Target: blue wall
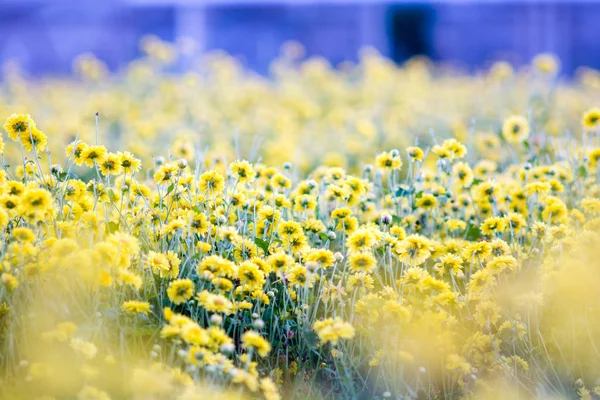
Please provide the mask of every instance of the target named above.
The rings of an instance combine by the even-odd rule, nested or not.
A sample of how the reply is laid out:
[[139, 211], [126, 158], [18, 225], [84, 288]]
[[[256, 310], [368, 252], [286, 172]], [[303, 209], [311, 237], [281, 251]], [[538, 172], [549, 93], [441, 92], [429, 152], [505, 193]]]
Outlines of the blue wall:
[[348, 59], [356, 59], [358, 49], [366, 44], [378, 48], [383, 54], [401, 59], [411, 52], [403, 43], [398, 44], [390, 34], [392, 17], [407, 11], [423, 22], [403, 33], [405, 37], [419, 31], [421, 46], [435, 59], [455, 62], [468, 68], [482, 67], [499, 58], [508, 59], [519, 65], [528, 61], [538, 52], [551, 51], [558, 54], [567, 73], [582, 65], [600, 68], [600, 48], [596, 33], [600, 15], [600, 3], [538, 2], [449, 3], [413, 4], [406, 6], [368, 2], [351, 4], [307, 5], [273, 4], [252, 5], [200, 6], [201, 2], [163, 2], [157, 5], [140, 0], [133, 2], [113, 0], [79, 1], [2, 0], [0, 4], [0, 63], [14, 58], [31, 74], [61, 74], [69, 72], [72, 59], [82, 52], [92, 51], [114, 70], [139, 54], [138, 41], [142, 35], [152, 33], [166, 40], [173, 40], [180, 36], [192, 36], [199, 40], [203, 49], [223, 49], [239, 57], [251, 68], [264, 72], [284, 41], [291, 39], [300, 40], [306, 47], [309, 55], [323, 55], [335, 63]]

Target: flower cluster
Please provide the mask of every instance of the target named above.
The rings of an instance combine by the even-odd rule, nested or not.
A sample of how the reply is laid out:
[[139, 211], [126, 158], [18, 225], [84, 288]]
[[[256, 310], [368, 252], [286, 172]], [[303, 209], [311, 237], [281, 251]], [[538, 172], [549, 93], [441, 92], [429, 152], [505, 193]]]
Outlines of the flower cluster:
[[[152, 63], [135, 63], [119, 85], [96, 58], [87, 55], [76, 61], [80, 82], [64, 89], [64, 96], [106, 82], [104, 106], [125, 89], [140, 98], [122, 98], [123, 116], [110, 107], [106, 121], [96, 116], [96, 138], [73, 138], [58, 156], [45, 150], [50, 145], [31, 115], [10, 113], [4, 126], [9, 141], [0, 147], [13, 165], [4, 164], [0, 176], [0, 362], [7, 383], [0, 392], [8, 398], [254, 398], [279, 399], [284, 395], [358, 398], [385, 397], [484, 397], [500, 390], [533, 396], [598, 397], [600, 323], [593, 313], [598, 309], [600, 222], [598, 109], [580, 107], [579, 102], [594, 96], [587, 90], [600, 84], [598, 73], [585, 71], [582, 86], [552, 89], [558, 63], [547, 55], [534, 60], [532, 71], [520, 74], [506, 64], [496, 64], [486, 78], [444, 76], [421, 62], [398, 68], [372, 53], [361, 62], [359, 84], [351, 70], [335, 70], [315, 59], [299, 65], [287, 57], [274, 64], [274, 81], [247, 76], [225, 55], [216, 58], [208, 81], [193, 73], [178, 78], [163, 76], [157, 84], [151, 65], [168, 65], [176, 56], [174, 47], [150, 38], [142, 44]], [[130, 131], [139, 144], [194, 117], [190, 125], [203, 123], [214, 146], [210, 151], [186, 141], [175, 141], [168, 150], [108, 149], [99, 121], [111, 123], [111, 138]], [[261, 130], [278, 145], [287, 143], [274, 152], [267, 147], [264, 160], [254, 148], [247, 154], [226, 158], [233, 148], [215, 151], [222, 143], [209, 132], [221, 131], [234, 120], [246, 129]], [[441, 101], [452, 92], [453, 112], [479, 112], [471, 127], [448, 124], [451, 118], [423, 109], [429, 100]], [[342, 132], [336, 154], [308, 154], [320, 132]], [[543, 88], [534, 93], [504, 93], [506, 83], [532, 79]], [[439, 133], [410, 136], [410, 129], [427, 125], [444, 126]], [[493, 91], [488, 110], [475, 90]], [[280, 157], [289, 157], [288, 147], [301, 153], [297, 164]], [[583, 134], [573, 138], [562, 129], [575, 125]], [[244, 85], [242, 91], [219, 85], [230, 80]], [[406, 142], [401, 149], [388, 149], [389, 141]], [[154, 89], [162, 96], [141, 96]], [[417, 113], [407, 116], [408, 101]], [[197, 98], [198, 87], [210, 89]]]

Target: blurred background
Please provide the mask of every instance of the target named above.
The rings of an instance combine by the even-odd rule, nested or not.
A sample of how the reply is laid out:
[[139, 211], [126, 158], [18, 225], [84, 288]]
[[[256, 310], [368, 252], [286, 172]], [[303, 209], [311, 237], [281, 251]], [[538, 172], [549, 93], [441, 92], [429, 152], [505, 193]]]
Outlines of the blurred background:
[[32, 75], [70, 73], [73, 58], [84, 52], [92, 52], [114, 70], [140, 55], [139, 41], [144, 35], [153, 34], [164, 40], [174, 41], [182, 37], [194, 38], [200, 50], [222, 49], [235, 56], [248, 67], [262, 73], [267, 72], [269, 62], [279, 54], [282, 43], [295, 39], [304, 45], [308, 56], [317, 55], [324, 56], [334, 64], [347, 60], [356, 60], [360, 47], [371, 46], [399, 63], [414, 55], [424, 55], [439, 61], [447, 61], [469, 70], [487, 67], [494, 60], [505, 59], [516, 65], [527, 63], [538, 52], [553, 52], [561, 59], [563, 74], [571, 75], [578, 66], [600, 67], [600, 47], [598, 43], [597, 26], [600, 19], [600, 2], [548, 1], [428, 1], [327, 0], [20, 0], [0, 0], [0, 62], [17, 61], [24, 71]]

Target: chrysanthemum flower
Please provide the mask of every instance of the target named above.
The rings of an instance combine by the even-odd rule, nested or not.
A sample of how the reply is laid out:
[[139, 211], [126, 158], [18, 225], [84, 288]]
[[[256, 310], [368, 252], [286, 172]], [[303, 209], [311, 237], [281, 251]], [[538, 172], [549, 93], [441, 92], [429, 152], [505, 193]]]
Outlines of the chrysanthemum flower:
[[502, 128], [502, 132], [503, 136], [508, 143], [520, 143], [524, 141], [528, 138], [530, 133], [530, 129], [529, 122], [524, 117], [520, 116], [512, 116], [504, 120]]

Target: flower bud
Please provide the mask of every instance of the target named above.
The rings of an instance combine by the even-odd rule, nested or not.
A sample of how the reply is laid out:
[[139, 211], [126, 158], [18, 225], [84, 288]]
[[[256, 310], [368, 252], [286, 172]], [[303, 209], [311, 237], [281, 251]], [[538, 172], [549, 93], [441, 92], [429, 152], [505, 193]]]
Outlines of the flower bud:
[[388, 225], [391, 224], [392, 220], [392, 216], [389, 213], [385, 212], [387, 213], [383, 213], [380, 219], [382, 224], [384, 225]]
[[232, 354], [235, 350], [235, 346], [231, 343], [226, 343], [222, 345], [221, 344], [220, 349], [221, 353], [226, 354]]
[[259, 318], [260, 319], [256, 319], [253, 323], [253, 327], [258, 330], [262, 330], [265, 326], [265, 324], [263, 320]]
[[220, 315], [216, 314], [212, 314], [210, 318], [210, 323], [213, 325], [221, 325], [223, 321], [223, 319]]

